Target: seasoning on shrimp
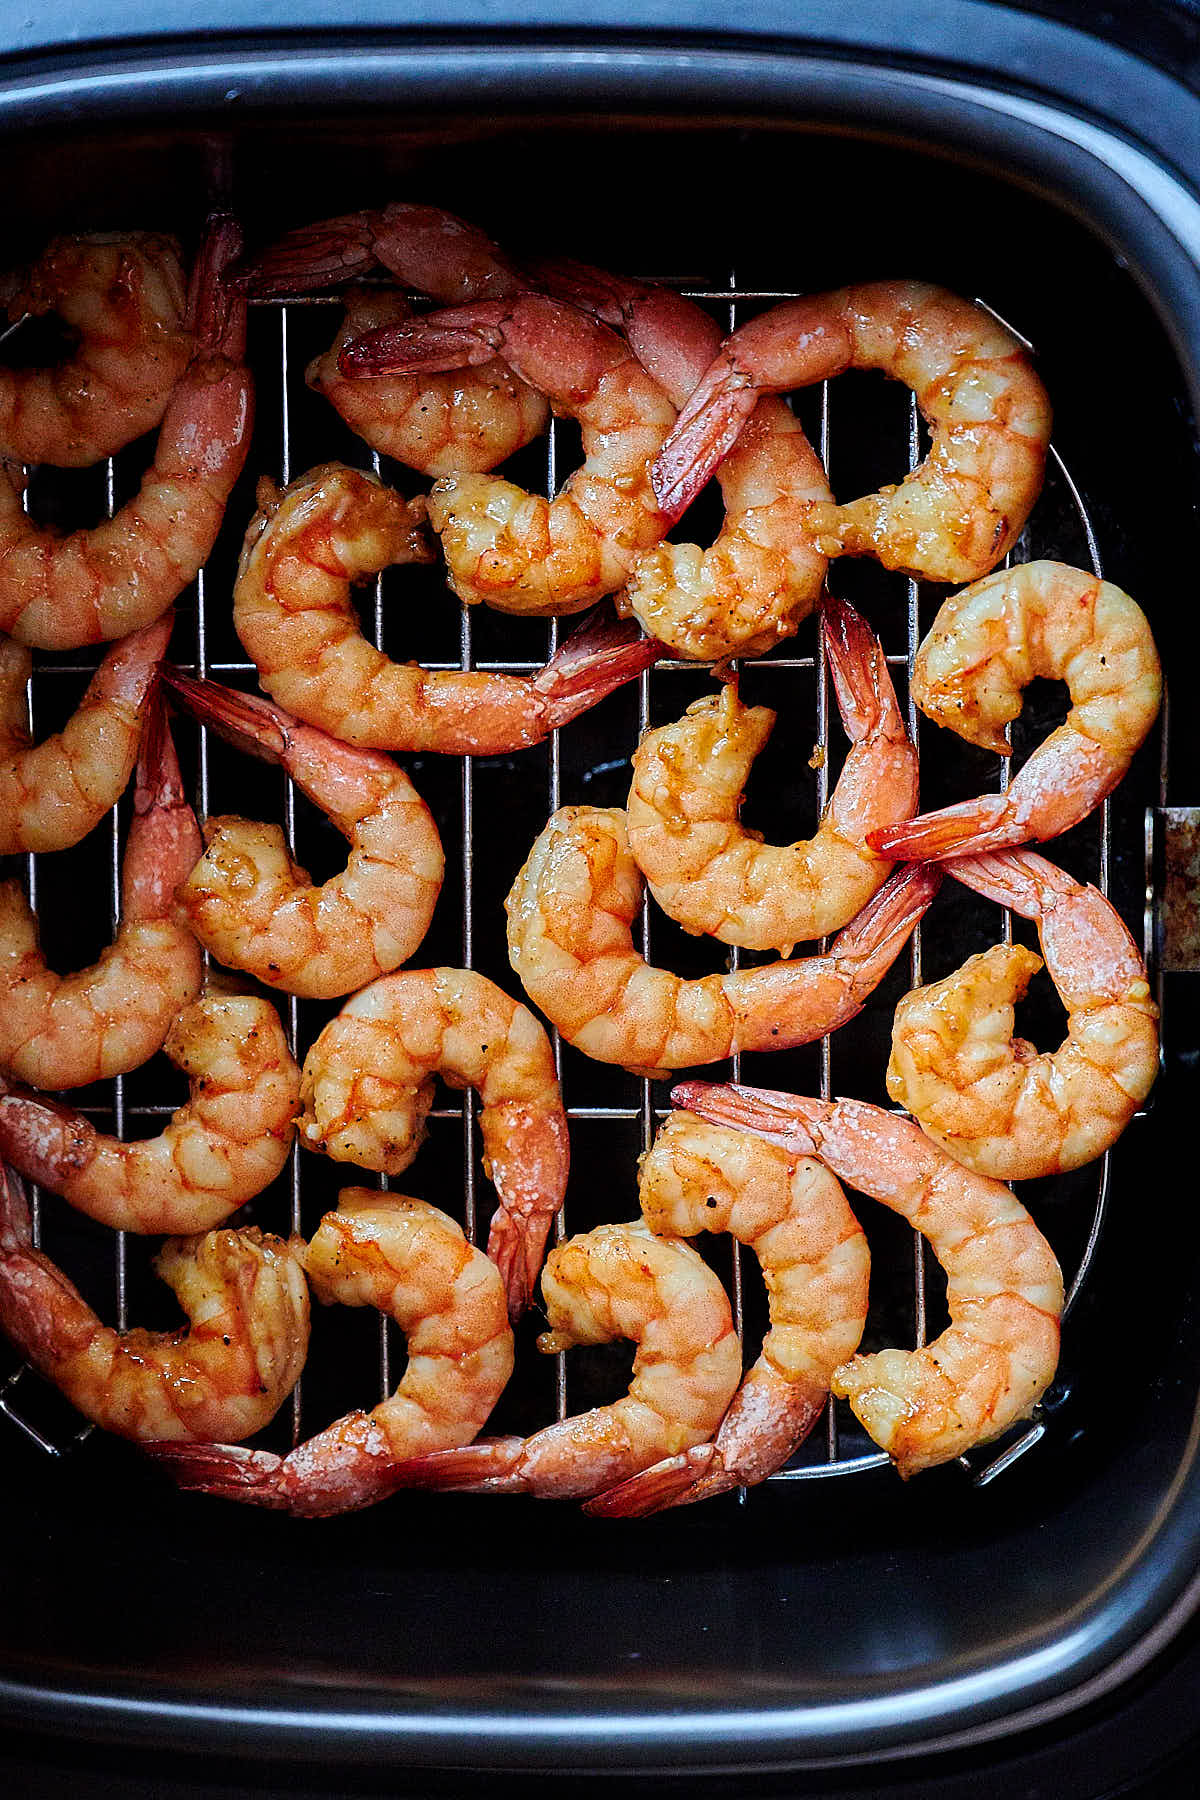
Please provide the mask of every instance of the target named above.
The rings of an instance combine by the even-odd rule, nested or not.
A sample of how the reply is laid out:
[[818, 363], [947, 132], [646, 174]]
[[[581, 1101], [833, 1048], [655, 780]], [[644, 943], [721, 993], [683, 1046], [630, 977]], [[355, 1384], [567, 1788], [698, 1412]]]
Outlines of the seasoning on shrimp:
[[1003, 755], [1009, 753], [1007, 726], [1020, 713], [1022, 689], [1037, 676], [1066, 681], [1072, 704], [1066, 720], [1033, 752], [1002, 795], [985, 795], [871, 834], [870, 842], [886, 856], [940, 859], [1053, 839], [1081, 820], [1118, 785], [1158, 713], [1161, 696], [1161, 668], [1148, 623], [1138, 605], [1123, 591], [1091, 574], [1051, 561], [1038, 561], [999, 572], [944, 602], [917, 657], [911, 692], [925, 714], [969, 741]]
[[947, 871], [973, 890], [1037, 922], [1046, 968], [1068, 1010], [1068, 1037], [1058, 1050], [1040, 1055], [1027, 1043], [1013, 1038], [1013, 1003], [1022, 997], [1041, 960], [1021, 945], [999, 945], [973, 958], [947, 978], [909, 993], [895, 1011], [887, 1084], [890, 1097], [911, 1112], [928, 1135], [970, 1169], [1001, 1180], [1025, 1180], [1073, 1169], [1095, 1158], [1114, 1143], [1152, 1087], [1158, 1068], [1157, 1008], [1151, 999], [1144, 961], [1117, 912], [1097, 889], [1080, 884], [1033, 852], [1009, 851], [949, 862]]
[[917, 765], [880, 645], [861, 618], [846, 603], [827, 597], [823, 604], [823, 631], [841, 716], [853, 743], [816, 836], [784, 847], [764, 843], [737, 821], [741, 796], [751, 765], [770, 733], [776, 715], [766, 707], [744, 707], [733, 682], [692, 704], [682, 719], [646, 734], [634, 754], [628, 814], [628, 843], [658, 905], [689, 932], [756, 949], [791, 951], [792, 945], [837, 931], [855, 917], [884, 883], [892, 865], [867, 848], [866, 835], [874, 826], [912, 816], [917, 800]]
[[939, 288], [915, 282], [885, 280], [785, 302], [752, 319], [732, 334], [699, 382], [656, 461], [652, 478], [659, 504], [671, 522], [679, 517], [741, 435], [761, 395], [802, 387], [852, 368], [879, 368], [910, 386], [933, 435], [929, 455], [900, 483], [846, 504], [816, 505], [807, 524], [823, 554], [871, 555], [886, 567], [940, 581], [971, 581], [993, 568], [1015, 541], [1041, 489], [1050, 430], [1050, 404], [1022, 343], [982, 308]]
[[363, 636], [351, 595], [351, 583], [397, 562], [421, 560], [428, 555], [421, 532], [424, 502], [408, 503], [373, 476], [331, 463], [312, 470], [281, 492], [267, 481], [259, 484], [260, 511], [248, 529], [234, 592], [234, 624], [267, 692], [296, 716], [352, 744], [373, 748], [465, 754], [502, 754], [534, 744], [649, 666], [663, 651], [628, 624], [595, 622], [583, 625], [538, 674], [531, 677], [492, 671], [433, 671], [392, 661]]
[[634, 946], [631, 931], [641, 900], [642, 882], [628, 845], [624, 812], [576, 806], [559, 809], [539, 836], [507, 899], [509, 957], [528, 994], [570, 1043], [598, 1061], [618, 1063], [638, 1073], [697, 1066], [744, 1051], [787, 1048], [823, 1036], [855, 1016], [894, 961], [940, 885], [935, 872], [917, 865], [892, 878], [824, 954], [690, 980], [647, 965]]
[[376, 981], [353, 996], [320, 1034], [303, 1062], [301, 1142], [338, 1159], [396, 1176], [409, 1166], [422, 1142], [437, 1072], [452, 1086], [475, 1088], [483, 1102], [480, 1118], [485, 1167], [496, 1187], [499, 1205], [489, 1232], [488, 1253], [499, 1267], [514, 1320], [528, 1304], [541, 1264], [546, 1238], [564, 1197], [569, 1165], [568, 1131], [550, 1040], [534, 1016], [486, 978], [471, 970], [439, 968], [401, 972]]
[[896, 1211], [924, 1235], [946, 1273], [950, 1325], [933, 1342], [913, 1351], [894, 1349], [856, 1356], [833, 1371], [831, 1392], [847, 1400], [862, 1423], [905, 1478], [991, 1440], [1031, 1412], [1057, 1369], [1063, 1290], [1061, 1271], [1045, 1238], [1008, 1187], [966, 1169], [908, 1119], [857, 1100], [828, 1101], [747, 1087], [688, 1082], [673, 1089], [672, 1102], [718, 1124], [756, 1133], [794, 1153], [816, 1155], [842, 1181]]
[[423, 1201], [363, 1188], [346, 1188], [308, 1245], [291, 1242], [318, 1299], [327, 1304], [373, 1305], [390, 1314], [407, 1337], [409, 1360], [396, 1391], [369, 1412], [353, 1411], [284, 1456], [222, 1444], [148, 1446], [181, 1487], [307, 1517], [327, 1516], [371, 1506], [394, 1492], [393, 1470], [409, 1457], [469, 1443], [488, 1419], [512, 1372], [514, 1351], [500, 1274], [449, 1216]]
[[584, 1510], [606, 1517], [640, 1516], [669, 1506], [687, 1504], [763, 1480], [787, 1460], [810, 1432], [827, 1402], [831, 1373], [857, 1349], [866, 1321], [869, 1263], [866, 1239], [836, 1178], [819, 1162], [776, 1147], [751, 1134], [711, 1124], [678, 1111], [666, 1118], [642, 1163], [639, 1189], [643, 1219], [659, 1235], [690, 1237], [702, 1231], [727, 1232], [754, 1250], [767, 1283], [770, 1323], [758, 1358], [745, 1377], [713, 1441], [653, 1466], [589, 1502]]
[[0, 1327], [27, 1359], [88, 1419], [107, 1430], [135, 1440], [243, 1439], [266, 1427], [296, 1383], [307, 1354], [310, 1306], [301, 1263], [286, 1243], [253, 1227], [210, 1231], [205, 1236], [169, 1239], [154, 1259], [155, 1272], [171, 1287], [189, 1321], [189, 1328], [154, 1332], [139, 1328], [120, 1333], [102, 1323], [66, 1276], [33, 1244], [29, 1206], [19, 1179], [0, 1163]]

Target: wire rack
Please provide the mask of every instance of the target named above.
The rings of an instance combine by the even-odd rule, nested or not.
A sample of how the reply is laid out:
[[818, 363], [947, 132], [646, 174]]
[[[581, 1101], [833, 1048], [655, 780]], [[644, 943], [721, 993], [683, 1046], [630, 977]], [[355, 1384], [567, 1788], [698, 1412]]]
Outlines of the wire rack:
[[[447, 851], [447, 886], [419, 964], [459, 961], [520, 993], [504, 957], [499, 903], [547, 813], [570, 801], [623, 804], [630, 754], [646, 726], [679, 716], [712, 677], [694, 664], [665, 661], [539, 748], [508, 759], [402, 758], [436, 815]], [[704, 1076], [886, 1101], [882, 1081], [892, 1006], [906, 988], [948, 972], [974, 950], [1013, 936], [1013, 919], [950, 883], [859, 1021], [803, 1050], [707, 1066]], [[812, 621], [773, 654], [746, 666], [740, 679], [778, 713], [777, 736], [750, 786], [765, 834], [775, 842], [812, 832], [845, 753], [819, 633]], [[338, 312], [335, 296], [310, 296], [254, 306], [250, 332], [260, 415], [248, 469], [286, 483], [320, 460], [381, 465], [304, 384], [304, 363], [329, 342]], [[669, 1108], [668, 1087], [590, 1062], [553, 1035], [572, 1136], [573, 1174], [554, 1239], [636, 1211], [635, 1161]], [[385, 573], [364, 594], [364, 629], [393, 657], [434, 667], [535, 672], [573, 623], [514, 621], [456, 606], [434, 570]], [[984, 758], [922, 720], [908, 693], [915, 654], [943, 593], [845, 558], [830, 567], [830, 584], [863, 609], [880, 635], [922, 757], [923, 807], [1009, 782], [1010, 759]], [[793, 398], [840, 497], [895, 479], [924, 456], [923, 423], [908, 391], [881, 378], [850, 376]], [[229, 596], [237, 547], [254, 506], [249, 478], [234, 496], [215, 555], [178, 605], [172, 657], [203, 675], [253, 689], [256, 674], [231, 632]], [[864, 1348], [887, 1342], [922, 1344], [938, 1329], [939, 1285], [922, 1238], [867, 1202], [861, 1211], [873, 1248], [872, 1308]], [[192, 757], [198, 811], [282, 817], [290, 846], [302, 863], [337, 859], [310, 807], [281, 775], [273, 791], [226, 747], [179, 720], [181, 754]], [[402, 1184], [456, 1214], [473, 1242], [486, 1237], [492, 1191], [481, 1175], [475, 1095], [443, 1092], [430, 1117], [430, 1140]], [[145, 1319], [130, 1274], [145, 1261], [144, 1244], [78, 1221], [59, 1199], [34, 1193], [34, 1239], [55, 1259], [69, 1251], [91, 1271], [90, 1299], [121, 1331]], [[358, 1333], [342, 1387], [313, 1384], [319, 1341], [290, 1404], [271, 1431], [298, 1442], [350, 1405], [369, 1405], [392, 1390], [403, 1360], [394, 1325], [382, 1317], [372, 1348]], [[523, 1334], [506, 1425], [526, 1432], [620, 1391], [618, 1366], [601, 1360], [582, 1381], [575, 1371], [594, 1351], [556, 1357], [551, 1381]], [[1110, 1190], [1107, 1155], [1034, 1210], [1065, 1266], [1068, 1311], [1086, 1279], [1100, 1235]], [[1099, 549], [1081, 494], [1053, 447], [1045, 491], [1012, 560], [1052, 555], [1102, 573]], [[144, 1070], [71, 1097], [119, 1137], [153, 1134], [184, 1096], [180, 1080], [160, 1056]], [[287, 1173], [246, 1212], [266, 1228], [310, 1234], [340, 1186], [366, 1177], [295, 1146]], [[847, 1476], [886, 1464], [843, 1403], [830, 1403], [824, 1419], [776, 1482]], [[647, 959], [694, 975], [764, 960], [681, 934], [644, 903], [639, 944]], [[38, 659], [28, 696], [34, 735], [59, 727], [98, 659], [87, 652]], [[722, 1238], [704, 1249], [729, 1284], [738, 1328], [752, 1357], [765, 1313], [756, 1263], [742, 1248]], [[19, 1367], [0, 1387], [0, 1411], [52, 1456], [65, 1455], [87, 1434], [75, 1418], [45, 1427], [23, 1397], [40, 1379]], [[733, 269], [722, 280], [674, 281], [730, 329], [790, 291], [740, 288]], [[541, 445], [524, 453], [512, 477], [554, 494], [579, 457], [575, 428], [556, 420]], [[1108, 803], [1064, 845], [1072, 872], [1108, 891], [1112, 834]], [[962, 1463], [976, 1483], [988, 1482], [1034, 1445], [1046, 1427], [1038, 1417]], [[79, 890], [69, 853], [24, 858], [24, 883], [35, 907], [50, 888]], [[336, 1007], [278, 996], [298, 1061]], [[110, 515], [138, 485], [137, 450], [102, 465], [100, 507]], [[101, 832], [110, 925], [117, 925], [124, 809]], [[57, 472], [39, 470], [31, 487], [37, 509], [49, 501], [69, 515], [81, 492]], [[930, 794], [930, 770], [952, 781], [946, 793]], [[413, 485], [411, 474], [383, 464], [384, 477]]]

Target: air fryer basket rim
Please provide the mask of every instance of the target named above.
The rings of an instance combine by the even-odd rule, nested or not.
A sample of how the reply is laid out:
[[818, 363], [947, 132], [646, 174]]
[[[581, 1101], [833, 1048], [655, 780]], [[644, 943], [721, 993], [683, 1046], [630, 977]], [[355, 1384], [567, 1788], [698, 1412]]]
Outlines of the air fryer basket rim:
[[[456, 112], [497, 105], [497, 92], [538, 97], [545, 108], [710, 116], [763, 124], [803, 116], [807, 125], [860, 133], [866, 111], [872, 136], [971, 158], [999, 169], [1086, 217], [1130, 263], [1168, 331], [1196, 407], [1200, 412], [1200, 203], [1170, 169], [1103, 123], [1013, 92], [952, 76], [785, 49], [565, 48], [549, 44], [439, 45], [408, 41], [363, 51], [316, 46], [277, 52], [223, 46], [21, 72], [0, 83], [0, 130], [43, 126], [69, 110], [74, 123], [108, 123], [176, 111], [229, 127], [302, 98], [317, 110], [400, 104], [418, 115], [454, 94]], [[317, 1706], [308, 1712], [267, 1699], [252, 1708], [195, 1703], [167, 1690], [117, 1691], [101, 1672], [90, 1691], [77, 1681], [0, 1680], [0, 1714], [23, 1726], [152, 1743], [184, 1733], [195, 1748], [319, 1758], [389, 1758], [425, 1765], [558, 1769], [566, 1733], [572, 1762], [645, 1769], [688, 1763], [708, 1769], [837, 1765], [979, 1742], [1067, 1714], [1132, 1677], [1178, 1630], [1200, 1603], [1195, 1547], [1200, 1541], [1200, 1461], [1195, 1422], [1142, 1559], [1097, 1599], [1094, 1611], [1034, 1654], [941, 1689], [918, 1686], [801, 1714], [790, 1708], [558, 1712], [445, 1704], [354, 1710]]]

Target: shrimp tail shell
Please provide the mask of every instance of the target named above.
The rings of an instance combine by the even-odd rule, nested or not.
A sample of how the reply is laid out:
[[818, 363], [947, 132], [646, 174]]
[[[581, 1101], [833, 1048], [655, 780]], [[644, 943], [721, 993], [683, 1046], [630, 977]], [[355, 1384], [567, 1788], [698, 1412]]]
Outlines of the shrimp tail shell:
[[664, 1460], [584, 1502], [582, 1511], [595, 1518], [631, 1518], [642, 1517], [701, 1497], [694, 1490], [713, 1469], [714, 1462], [720, 1469], [720, 1459], [714, 1444], [706, 1443], [695, 1446], [676, 1456]]
[[280, 1509], [288, 1508], [288, 1498], [277, 1484], [285, 1459], [270, 1452], [251, 1450], [239, 1445], [153, 1440], [141, 1445], [145, 1452], [171, 1476], [181, 1490], [188, 1491]]
[[719, 357], [697, 388], [651, 469], [651, 484], [659, 509], [670, 525], [675, 523], [702, 489], [739, 438], [760, 397], [755, 387], [743, 380]]
[[809, 1128], [833, 1118], [834, 1103], [772, 1090], [751, 1088], [738, 1084], [719, 1084], [691, 1081], [678, 1084], [671, 1090], [671, 1104], [720, 1125], [751, 1131], [782, 1147], [806, 1155], [820, 1155], [817, 1135]]
[[279, 762], [287, 751], [288, 736], [285, 724], [286, 715], [266, 701], [186, 674], [172, 665], [163, 664], [160, 676], [185, 708], [204, 724], [240, 750], [268, 762]]
[[488, 322], [449, 325], [437, 323], [437, 315], [431, 314], [415, 320], [380, 326], [345, 345], [338, 356], [339, 373], [350, 379], [380, 375], [446, 371], [464, 367], [480, 366], [494, 360], [503, 345], [503, 333]]
[[915, 862], [973, 855], [1026, 841], [1029, 834], [1019, 819], [1013, 818], [1011, 802], [1006, 795], [990, 795], [952, 805], [906, 822], [870, 832], [866, 838], [871, 849], [890, 858]]
[[671, 652], [655, 639], [642, 636], [635, 621], [616, 619], [606, 604], [595, 608], [535, 678], [532, 686], [543, 698], [546, 727], [555, 728], [567, 723]]
[[391, 1478], [397, 1488], [415, 1487], [442, 1490], [456, 1489], [479, 1492], [522, 1492], [527, 1480], [516, 1467], [526, 1446], [524, 1437], [480, 1439], [471, 1445], [439, 1451], [405, 1460], [392, 1470]]

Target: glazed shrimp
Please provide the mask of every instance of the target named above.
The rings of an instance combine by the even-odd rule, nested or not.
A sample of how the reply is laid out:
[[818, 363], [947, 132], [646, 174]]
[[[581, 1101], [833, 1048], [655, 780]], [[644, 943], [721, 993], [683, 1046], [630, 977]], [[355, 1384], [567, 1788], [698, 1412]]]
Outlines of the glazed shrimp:
[[[638, 558], [621, 601], [651, 634], [683, 658], [709, 661], [736, 655], [758, 655], [792, 634], [817, 602], [827, 564], [806, 528], [811, 506], [832, 501], [824, 470], [795, 417], [782, 400], [765, 396], [718, 472], [726, 516], [717, 538], [705, 551], [693, 544], [659, 544]], [[720, 328], [698, 305], [668, 289], [623, 278], [578, 263], [563, 261], [534, 264], [535, 275], [551, 292], [584, 308], [623, 334], [639, 360], [678, 408], [683, 406], [721, 347]]]
[[671, 429], [676, 410], [618, 335], [577, 309], [533, 293], [432, 313], [412, 323], [381, 327], [350, 344], [341, 352], [340, 367], [347, 376], [476, 366], [498, 355], [528, 383], [547, 395], [556, 412], [580, 421], [586, 459], [552, 502], [486, 473], [453, 475], [435, 482], [429, 498], [429, 519], [441, 542], [454, 592], [467, 603], [483, 602], [499, 610], [545, 616], [579, 611], [626, 584], [638, 555], [660, 540], [667, 527], [649, 484], [649, 465]]
[[716, 1123], [756, 1133], [794, 1153], [815, 1155], [841, 1180], [899, 1213], [925, 1236], [947, 1275], [948, 1328], [930, 1344], [910, 1353], [895, 1348], [855, 1357], [834, 1371], [830, 1391], [847, 1400], [864, 1426], [905, 1477], [990, 1441], [1031, 1411], [1053, 1377], [1057, 1364], [1064, 1283], [1056, 1259], [1024, 1207], [1003, 1184], [969, 1171], [908, 1120], [867, 1103], [853, 1100], [825, 1101], [754, 1088], [689, 1082], [673, 1090], [672, 1102]]
[[[332, 347], [307, 366], [306, 382], [328, 399], [348, 425], [374, 448], [432, 477], [490, 470], [545, 431], [548, 402], [500, 360], [451, 372], [346, 379], [338, 366], [342, 348], [366, 332], [412, 319], [412, 308], [399, 293], [354, 289], [347, 295], [345, 317]], [[245, 267], [239, 284], [248, 294], [270, 296], [338, 285], [382, 265], [411, 288], [449, 305], [506, 297], [525, 285], [515, 268], [480, 230], [440, 208], [397, 203], [378, 210], [345, 215], [291, 233]]]
[[99, 1133], [86, 1117], [45, 1096], [0, 1080], [0, 1156], [92, 1218], [115, 1228], [146, 1234], [206, 1231], [264, 1189], [285, 1165], [299, 1108], [299, 1071], [292, 1059], [280, 1019], [270, 1002], [256, 996], [223, 993], [210, 988], [180, 1012], [163, 1046], [168, 1057], [189, 1076], [191, 1095], [158, 1137], [128, 1143]]
[[400, 1472], [400, 1485], [533, 1495], [540, 1498], [569, 1499], [590, 1496], [706, 1439], [717, 1429], [741, 1376], [741, 1354], [727, 1298], [716, 1276], [688, 1244], [655, 1236], [640, 1223], [603, 1225], [552, 1250], [540, 1283], [550, 1329], [538, 1337], [538, 1348], [547, 1353], [626, 1337], [638, 1345], [629, 1392], [619, 1401], [558, 1422], [526, 1438], [501, 1438], [412, 1459]]
[[196, 352], [172, 391], [158, 436], [155, 457], [139, 491], [110, 521], [66, 535], [34, 525], [22, 508], [23, 473], [0, 465], [0, 627], [22, 642], [48, 649], [64, 649], [123, 636], [155, 620], [193, 580], [213, 548], [231, 489], [242, 468], [248, 448], [253, 414], [253, 384], [245, 362], [245, 305], [226, 296], [220, 274], [241, 243], [238, 228], [227, 216], [212, 218], [192, 282], [188, 313], [195, 332]]
[[266, 691], [297, 716], [353, 744], [375, 748], [465, 754], [503, 754], [535, 744], [661, 656], [661, 647], [637, 636], [636, 627], [613, 623], [582, 627], [536, 677], [478, 671], [430, 671], [392, 661], [363, 636], [351, 597], [351, 583], [398, 561], [420, 560], [426, 553], [418, 533], [423, 513], [370, 475], [334, 463], [316, 468], [281, 492], [269, 483], [259, 483], [260, 511], [248, 530], [234, 593], [234, 624]]
[[935, 286], [912, 282], [877, 282], [783, 303], [734, 331], [693, 393], [655, 464], [652, 480], [661, 508], [674, 522], [735, 443], [761, 395], [801, 387], [853, 368], [879, 368], [911, 387], [933, 435], [929, 456], [899, 484], [844, 505], [814, 506], [807, 524], [823, 554], [872, 555], [886, 567], [941, 581], [970, 581], [992, 569], [1014, 542], [1041, 489], [1050, 429], [1049, 401], [1021, 343], [984, 309]]
[[47, 368], [0, 369], [0, 456], [21, 463], [48, 463], [61, 467], [88, 467], [153, 428], [162, 418], [174, 388], [191, 358], [194, 342], [185, 322], [186, 286], [177, 241], [151, 232], [56, 237], [33, 266], [0, 281], [0, 297], [11, 320], [56, 314], [75, 341], [69, 357]]
[[999, 945], [973, 958], [947, 978], [908, 994], [896, 1008], [887, 1081], [889, 1095], [916, 1117], [926, 1133], [970, 1169], [1001, 1180], [1029, 1179], [1072, 1169], [1095, 1158], [1114, 1143], [1149, 1092], [1158, 1070], [1157, 1015], [1142, 958], [1119, 916], [1104, 896], [1030, 852], [1016, 851], [952, 861], [947, 870], [969, 887], [1037, 922], [1046, 967], [1068, 1011], [1068, 1039], [1056, 1052], [1039, 1054], [1013, 1035], [1013, 1003], [1022, 997], [1041, 960], [1021, 945]]
[[174, 623], [169, 615], [114, 645], [102, 660], [77, 709], [62, 731], [32, 746], [25, 721], [25, 690], [33, 662], [27, 649], [0, 637], [0, 854], [64, 849], [78, 842], [101, 821], [123, 792], [135, 765], [146, 702]]
[[588, 1503], [587, 1511], [610, 1517], [632, 1516], [705, 1499], [740, 1485], [760, 1482], [786, 1461], [812, 1429], [827, 1400], [832, 1372], [856, 1351], [866, 1322], [869, 1266], [868, 1243], [835, 1177], [817, 1161], [782, 1150], [751, 1135], [710, 1124], [679, 1111], [666, 1118], [641, 1166], [640, 1195], [643, 1218], [657, 1234], [690, 1237], [704, 1230], [729, 1233], [755, 1251], [768, 1286], [770, 1323], [758, 1359], [746, 1374], [714, 1440], [655, 1466]]
[[65, 1275], [33, 1245], [28, 1203], [16, 1175], [0, 1166], [0, 1327], [24, 1355], [89, 1420], [123, 1437], [141, 1440], [245, 1438], [266, 1426], [296, 1383], [307, 1354], [310, 1306], [301, 1263], [285, 1243], [254, 1228], [215, 1230], [203, 1236], [168, 1240], [154, 1259], [155, 1272], [174, 1290], [190, 1327], [157, 1333], [137, 1328], [121, 1334], [103, 1324]]
[[527, 1306], [541, 1264], [546, 1236], [564, 1197], [569, 1165], [568, 1132], [550, 1039], [534, 1016], [486, 978], [470, 970], [437, 968], [393, 974], [356, 993], [321, 1033], [307, 1055], [303, 1068], [301, 1142], [338, 1160], [396, 1175], [409, 1166], [421, 1143], [438, 1073], [453, 1087], [471, 1087], [480, 1094], [485, 1167], [497, 1189], [499, 1205], [491, 1226], [487, 1251], [501, 1271], [513, 1318]]
[[350, 747], [263, 700], [170, 670], [166, 676], [174, 692], [200, 720], [249, 753], [279, 764], [352, 844], [346, 870], [318, 888], [291, 858], [281, 826], [225, 816], [204, 821], [205, 852], [177, 893], [193, 932], [219, 961], [289, 993], [321, 998], [344, 995], [409, 959], [426, 934], [441, 885], [445, 858], [432, 816], [402, 770], [386, 756]]
[[892, 964], [938, 888], [931, 871], [915, 867], [891, 879], [823, 955], [688, 981], [645, 963], [634, 947], [631, 930], [641, 900], [642, 882], [628, 844], [622, 811], [573, 806], [555, 813], [536, 842], [507, 899], [509, 958], [529, 996], [571, 1044], [598, 1061], [619, 1063], [637, 1073], [692, 1067], [745, 1051], [787, 1048], [822, 1036], [854, 1017]]
[[888, 856], [927, 858], [966, 855], [1054, 838], [1081, 820], [1117, 786], [1158, 713], [1161, 696], [1161, 668], [1149, 626], [1140, 608], [1122, 590], [1089, 574], [1052, 561], [1038, 561], [999, 572], [951, 597], [940, 610], [916, 660], [912, 692], [923, 712], [970, 742], [1007, 755], [1007, 726], [1020, 710], [1022, 689], [1037, 676], [1066, 681], [1072, 702], [1067, 718], [1028, 758], [1005, 793], [960, 803], [869, 835], [871, 844]]
[[629, 847], [660, 907], [688, 931], [751, 948], [790, 952], [793, 945], [838, 930], [857, 915], [882, 885], [892, 865], [867, 848], [866, 832], [883, 821], [911, 817], [917, 803], [918, 769], [880, 645], [861, 618], [846, 603], [827, 597], [823, 604], [823, 628], [841, 716], [853, 744], [814, 839], [785, 846], [767, 845], [737, 822], [740, 799], [753, 760], [765, 743], [776, 717], [767, 707], [744, 707], [733, 684], [692, 704], [682, 719], [649, 733], [635, 750], [628, 806]]
[[511, 1374], [515, 1354], [501, 1279], [493, 1263], [470, 1245], [453, 1219], [424, 1201], [362, 1188], [346, 1188], [307, 1246], [292, 1241], [318, 1299], [327, 1304], [374, 1306], [390, 1314], [408, 1338], [409, 1361], [396, 1391], [369, 1413], [353, 1411], [284, 1457], [225, 1444], [151, 1447], [181, 1487], [307, 1517], [327, 1516], [368, 1507], [394, 1492], [393, 1469], [413, 1456], [469, 1443], [485, 1423]]
[[59, 1090], [77, 1087], [140, 1067], [162, 1044], [179, 1010], [197, 997], [202, 979], [201, 949], [177, 910], [173, 892], [202, 852], [199, 829], [184, 792], [178, 764], [158, 696], [151, 701], [137, 766], [133, 819], [124, 851], [120, 930], [95, 966], [64, 978], [49, 970], [39, 946], [36, 920], [17, 881], [0, 883], [0, 1072], [42, 1088]]

